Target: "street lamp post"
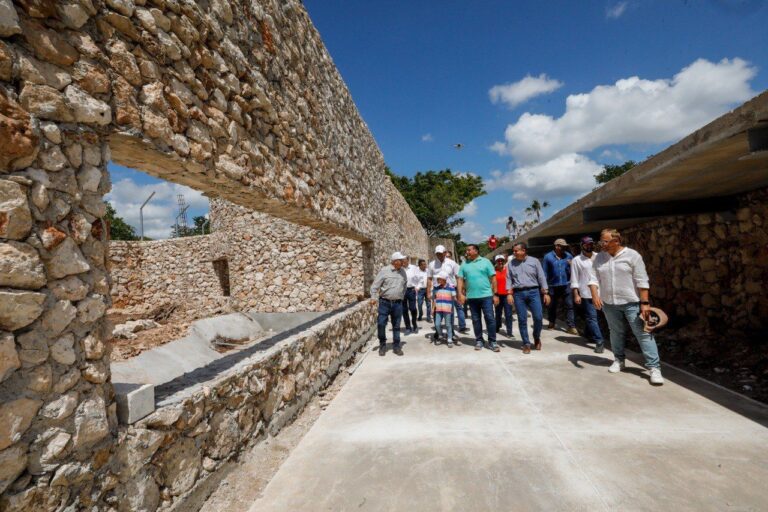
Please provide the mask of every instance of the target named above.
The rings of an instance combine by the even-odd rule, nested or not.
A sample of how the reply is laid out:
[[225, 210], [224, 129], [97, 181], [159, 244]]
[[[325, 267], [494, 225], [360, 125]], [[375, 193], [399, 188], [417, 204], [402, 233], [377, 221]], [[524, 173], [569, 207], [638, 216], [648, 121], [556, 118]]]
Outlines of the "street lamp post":
[[144, 239], [144, 232], [143, 213], [143, 209], [155, 194], [155, 191], [152, 191], [152, 192], [149, 196], [140, 207], [140, 238], [142, 242]]

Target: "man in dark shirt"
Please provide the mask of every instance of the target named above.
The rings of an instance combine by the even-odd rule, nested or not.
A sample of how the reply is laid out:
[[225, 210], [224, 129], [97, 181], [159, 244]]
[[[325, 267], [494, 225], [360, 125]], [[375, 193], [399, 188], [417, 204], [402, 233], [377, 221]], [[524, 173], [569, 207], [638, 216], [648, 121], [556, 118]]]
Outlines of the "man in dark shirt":
[[549, 288], [551, 300], [548, 310], [549, 329], [554, 329], [556, 320], [558, 306], [561, 301], [565, 302], [566, 314], [567, 332], [571, 334], [578, 334], [575, 325], [573, 299], [570, 289], [572, 256], [567, 243], [563, 238], [555, 240], [554, 249], [545, 255], [543, 259], [543, 267]]

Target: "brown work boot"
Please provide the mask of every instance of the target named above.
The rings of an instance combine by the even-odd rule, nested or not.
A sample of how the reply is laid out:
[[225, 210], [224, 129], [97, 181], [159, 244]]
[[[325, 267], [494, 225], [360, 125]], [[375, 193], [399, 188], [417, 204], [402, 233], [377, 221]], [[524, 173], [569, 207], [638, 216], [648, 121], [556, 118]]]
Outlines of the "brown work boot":
[[576, 327], [569, 327], [567, 331], [568, 334], [577, 335], [579, 335], [579, 333]]
[[534, 347], [535, 350], [541, 350], [542, 346], [541, 340], [535, 340]]
[[553, 323], [549, 323], [547, 327], [547, 330], [554, 330], [555, 328], [555, 324]]
[[522, 348], [523, 355], [524, 354], [529, 354], [531, 353], [531, 349], [530, 344], [524, 344]]

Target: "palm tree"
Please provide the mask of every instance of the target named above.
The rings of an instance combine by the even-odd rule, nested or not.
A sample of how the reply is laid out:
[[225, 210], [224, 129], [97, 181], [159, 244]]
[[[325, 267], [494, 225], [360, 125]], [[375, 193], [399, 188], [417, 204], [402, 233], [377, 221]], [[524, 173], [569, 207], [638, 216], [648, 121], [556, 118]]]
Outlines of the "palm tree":
[[535, 215], [537, 224], [539, 223], [542, 209], [551, 206], [546, 200], [542, 204], [536, 199], [534, 199], [529, 207], [525, 209], [526, 214]]

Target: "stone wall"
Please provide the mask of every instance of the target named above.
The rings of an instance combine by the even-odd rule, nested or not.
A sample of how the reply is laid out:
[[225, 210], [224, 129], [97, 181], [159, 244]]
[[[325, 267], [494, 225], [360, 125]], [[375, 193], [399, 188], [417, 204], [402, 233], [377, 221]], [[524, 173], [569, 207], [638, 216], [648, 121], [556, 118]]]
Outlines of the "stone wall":
[[[360, 242], [292, 223], [221, 200], [213, 199], [210, 210], [212, 235], [144, 242], [113, 241], [109, 243], [109, 268], [112, 279], [111, 295], [114, 307], [137, 313], [150, 312], [167, 305], [176, 306], [177, 316], [196, 318], [224, 312], [254, 310], [263, 312], [328, 311], [356, 301], [364, 295], [362, 246]], [[213, 262], [227, 261], [229, 296], [225, 294]]]
[[768, 283], [768, 226], [764, 223], [768, 216], [768, 190], [764, 189], [740, 197], [740, 209], [735, 212], [666, 217], [642, 224], [622, 231], [626, 244], [643, 253], [651, 281], [651, 291], [653, 302], [673, 314], [673, 326], [684, 327], [692, 335], [715, 335], [720, 339], [729, 337], [764, 336], [768, 328], [768, 297], [764, 292]]
[[[0, 0], [0, 179], [0, 487], [0, 509], [52, 510], [102, 504], [112, 491], [135, 498], [141, 492], [153, 492], [148, 479], [121, 483], [116, 475], [118, 437], [103, 320], [109, 300], [103, 196], [112, 188], [106, 166], [110, 160], [284, 219], [363, 242], [365, 277], [395, 249], [427, 252], [425, 232], [384, 173], [384, 160], [301, 3], [294, 0]], [[366, 309], [359, 321], [370, 324], [374, 313]]]

